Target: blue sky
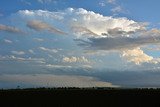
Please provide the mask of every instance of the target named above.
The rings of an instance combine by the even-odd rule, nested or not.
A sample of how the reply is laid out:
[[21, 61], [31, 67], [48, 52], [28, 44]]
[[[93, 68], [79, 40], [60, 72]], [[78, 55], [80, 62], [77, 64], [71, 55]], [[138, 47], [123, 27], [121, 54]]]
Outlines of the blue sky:
[[43, 86], [50, 87], [66, 86], [87, 87], [93, 86], [102, 87], [159, 87], [160, 65], [160, 44], [159, 46], [160, 38], [160, 14], [158, 14], [158, 10], [160, 10], [159, 3], [160, 1], [156, 0], [140, 1], [118, 0], [83, 0], [79, 1], [73, 0], [16, 0], [12, 1], [6, 0], [1, 0], [0, 7], [0, 84], [0, 88], [15, 88], [18, 84], [22, 87], [39, 87]]

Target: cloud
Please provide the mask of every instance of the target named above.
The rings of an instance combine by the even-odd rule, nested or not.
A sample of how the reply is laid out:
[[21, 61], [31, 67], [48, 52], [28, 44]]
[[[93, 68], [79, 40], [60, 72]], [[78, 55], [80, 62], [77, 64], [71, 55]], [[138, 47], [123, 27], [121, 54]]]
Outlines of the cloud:
[[120, 51], [126, 49], [131, 49], [142, 46], [152, 44], [156, 44], [160, 42], [160, 36], [158, 35], [155, 37], [153, 37], [149, 35], [147, 36], [131, 37], [117, 37], [113, 38], [113, 37], [95, 38], [89, 38], [89, 41], [86, 41], [81, 39], [77, 39], [75, 40], [79, 42], [79, 44], [78, 45], [83, 47], [87, 50], [108, 50], [106, 51], [115, 50]]
[[113, 8], [112, 7], [111, 12], [115, 15], [117, 15], [119, 13], [128, 13], [128, 10], [124, 9], [117, 1], [118, 0], [104, 0], [106, 1], [101, 1], [100, 0], [99, 5], [103, 7], [107, 5], [108, 4], [110, 4]]
[[[101, 81], [96, 78], [87, 76], [76, 76], [60, 75], [46, 74], [42, 74], [28, 75], [30, 74], [24, 75], [17, 74], [13, 75], [11, 75], [7, 74], [9, 75], [0, 75], [0, 81], [12, 83], [16, 84], [15, 89], [17, 86], [17, 84], [21, 83], [22, 85], [26, 85], [26, 83], [28, 87], [29, 85], [29, 88], [34, 86], [37, 87], [118, 87], [120, 86], [114, 85], [112, 83]], [[23, 89], [23, 86], [22, 87]]]
[[99, 2], [99, 5], [103, 7], [107, 5], [106, 4], [104, 1], [100, 1], [102, 2]]
[[116, 0], [107, 0], [107, 3], [114, 4], [116, 4]]
[[110, 10], [114, 13], [120, 13], [124, 12], [123, 8], [120, 6], [118, 6], [113, 8]]
[[52, 1], [56, 1], [54, 0], [37, 0], [38, 2], [43, 4], [46, 3], [51, 3]]
[[[68, 62], [67, 60], [67, 62], [56, 64], [46, 64], [44, 67], [43, 65], [44, 69], [45, 69], [50, 72], [50, 71], [54, 71], [61, 74], [62, 72], [65, 73], [70, 73], [67, 71], [70, 71], [76, 73], [78, 71], [82, 71], [82, 70], [86, 72], [88, 71], [92, 71], [93, 69], [92, 70], [93, 66], [91, 65], [89, 64], [91, 63], [85, 62], [87, 63], [83, 62]], [[79, 65], [75, 65], [75, 63], [77, 64]]]
[[33, 21], [29, 21], [27, 24], [28, 27], [35, 30], [39, 31], [49, 29], [52, 27], [50, 26], [46, 23], [38, 20], [31, 20]]
[[[57, 29], [51, 26], [53, 24], [55, 24], [61, 26], [65, 32], [68, 32], [71, 33], [75, 31], [75, 33], [82, 33], [83, 36], [85, 34], [81, 32], [90, 33], [94, 35], [100, 35], [107, 32], [107, 30], [116, 28], [120, 28], [124, 31], [135, 31], [138, 29], [139, 29], [144, 26], [143, 23], [139, 23], [132, 20], [130, 20], [126, 18], [113, 18], [109, 16], [104, 16], [97, 13], [95, 13], [92, 11], [88, 11], [82, 8], [77, 9], [69, 8], [63, 11], [53, 12], [41, 10], [33, 10], [35, 11], [29, 10], [22, 10], [17, 13], [22, 17], [20, 18], [25, 18], [28, 20], [27, 25], [29, 27], [32, 29], [37, 30], [48, 30]], [[52, 23], [51, 24], [50, 26], [48, 23]], [[45, 21], [40, 21], [43, 19]], [[70, 32], [69, 30], [70, 30], [72, 31]], [[68, 29], [66, 28], [70, 28]], [[88, 35], [90, 35], [89, 33]], [[61, 23], [62, 22], [64, 23]]]
[[43, 42], [45, 40], [41, 38], [34, 38], [32, 39], [39, 42]]
[[144, 51], [139, 48], [134, 48], [136, 49], [123, 51], [122, 57], [126, 59], [126, 60], [130, 62], [134, 62], [135, 64], [140, 65], [142, 63], [149, 62], [153, 60], [153, 57], [148, 55], [143, 52]]
[[18, 12], [13, 15], [13, 16], [16, 15], [16, 17], [23, 18], [21, 19], [26, 19], [27, 21], [36, 20], [42, 20], [46, 22], [50, 21], [54, 22], [52, 21], [59, 21], [64, 19], [63, 15], [65, 14], [62, 12], [49, 11], [45, 10], [19, 10]]
[[46, 67], [49, 68], [53, 68], [51, 69], [56, 68], [54, 69], [59, 68], [64, 68], [62, 69], [67, 68], [72, 68], [72, 66], [60, 65], [51, 64], [47, 64]]
[[73, 57], [65, 57], [63, 58], [63, 62], [72, 63], [80, 62], [81, 63], [89, 63], [89, 60], [84, 57], [85, 56], [80, 57], [76, 57], [72, 56]]
[[0, 31], [3, 31], [11, 33], [21, 33], [23, 32], [19, 29], [15, 27], [5, 25], [1, 24], [0, 25]]
[[115, 29], [110, 29], [107, 31], [109, 36], [113, 37], [118, 36], [124, 36], [128, 37], [136, 32], [134, 31], [127, 31], [129, 32], [125, 31], [124, 31], [120, 28], [113, 28]]
[[21, 2], [25, 4], [30, 6], [31, 4], [31, 3], [25, 0], [21, 0]]
[[24, 61], [26, 59], [21, 57], [16, 57], [12, 55], [10, 56], [0, 56], [0, 61], [14, 61], [12, 60], [17, 61]]
[[19, 61], [23, 62], [21, 61], [26, 62], [27, 61], [36, 62], [42, 64], [46, 63], [45, 62], [45, 59], [43, 58], [30, 58], [32, 57], [27, 58], [21, 57], [17, 57], [13, 55], [9, 55], [11, 56], [0, 56], [0, 61]]
[[4, 40], [5, 43], [12, 44], [13, 42], [11, 40], [5, 39]]
[[[67, 32], [67, 37], [73, 39], [74, 37], [74, 40], [78, 45], [79, 46], [83, 47], [85, 50], [90, 51], [97, 51], [101, 50], [106, 51], [114, 51], [123, 52], [123, 51], [136, 49], [138, 47], [146, 46], [152, 44], [158, 44], [160, 41], [160, 33], [159, 29], [149, 29], [147, 24], [142, 22], [137, 22], [133, 20], [130, 20], [124, 17], [119, 17], [104, 16], [100, 14], [96, 13], [92, 11], [88, 11], [82, 8], [77, 9], [71, 8], [69, 8], [64, 10], [58, 11], [36, 10], [21, 10], [17, 13], [15, 14], [19, 18], [24, 20], [24, 23], [27, 23], [27, 27], [36, 31], [35, 33], [38, 33], [40, 31], [45, 31], [52, 32], [52, 31], [56, 34], [64, 34], [64, 32]], [[52, 49], [47, 48], [45, 47], [41, 47], [41, 50], [51, 52]], [[112, 1], [109, 1], [115, 7], [119, 6], [116, 1], [110, 0]], [[78, 57], [74, 58], [68, 57], [68, 61], [73, 62], [70, 59], [74, 61]], [[62, 30], [64, 31], [59, 30], [58, 28], [64, 29]], [[44, 41], [40, 39], [36, 40], [42, 41]]]
[[27, 23], [27, 27], [28, 27], [37, 31], [47, 30], [48, 31], [52, 33], [61, 34], [62, 35], [66, 35], [66, 33], [48, 24], [39, 20], [31, 20], [33, 21], [28, 21]]
[[27, 50], [30, 52], [28, 53], [35, 54], [35, 52], [31, 49]]
[[[126, 17], [115, 18], [108, 16], [104, 16], [100, 14], [96, 13], [92, 11], [88, 11], [82, 8], [76, 9], [72, 8], [68, 8], [67, 10], [61, 11], [53, 12], [41, 10], [36, 10], [32, 11], [32, 10], [19, 11], [19, 14], [23, 16], [28, 17], [27, 19], [29, 20], [27, 24], [28, 26], [29, 27], [33, 29], [38, 31], [41, 30], [47, 30], [51, 29], [51, 25], [59, 25], [62, 29], [63, 28], [64, 32], [68, 32], [68, 34], [74, 36], [75, 38], [75, 42], [86, 50], [91, 51], [97, 51], [101, 50], [106, 51], [119, 51], [121, 52], [125, 50], [131, 50], [140, 47], [152, 44], [156, 44], [159, 43], [160, 39], [160, 34], [158, 29], [150, 29], [152, 30], [147, 29], [147, 24], [142, 22], [138, 22], [124, 18]], [[121, 8], [117, 3], [115, 0], [109, 0], [108, 2], [116, 7], [118, 6], [120, 7], [114, 10], [115, 12], [121, 10]], [[69, 61], [67, 62], [73, 62], [70, 59], [74, 61], [74, 63], [76, 58], [65, 58]], [[35, 19], [30, 18], [35, 16]], [[44, 22], [38, 20], [42, 20], [43, 18]], [[46, 23], [50, 23], [52, 24], [50, 25]], [[46, 21], [49, 20], [50, 22]]]
[[26, 53], [23, 51], [11, 51], [12, 54], [19, 55], [24, 55]]
[[145, 52], [144, 54], [144, 51], [138, 47], [137, 48], [128, 50], [124, 50], [122, 53], [121, 57], [125, 59], [129, 62], [132, 62], [136, 64], [136, 65], [149, 64], [151, 64], [147, 66], [150, 66], [150, 68], [154, 66], [155, 68], [156, 66], [154, 65], [159, 65], [160, 61], [160, 58], [155, 58], [146, 54]]
[[94, 68], [90, 65], [82, 65], [82, 68], [87, 69], [89, 69]]
[[[126, 32], [132, 31], [134, 32], [145, 26], [143, 23], [133, 21], [123, 17], [118, 18], [114, 18], [110, 16], [104, 16], [100, 14], [96, 13], [92, 11], [88, 11], [82, 8], [77, 9], [69, 8], [62, 11], [53, 12], [44, 10], [20, 10], [17, 14], [16, 12], [16, 17], [19, 17], [26, 20], [27, 21], [27, 25], [28, 27], [37, 31], [42, 31], [46, 30], [50, 32], [61, 34], [66, 34], [65, 32], [67, 32], [67, 34], [76, 36], [78, 35], [78, 37], [82, 36], [83, 37], [97, 36], [101, 37], [104, 36], [100, 34], [105, 33], [107, 33], [108, 30], [118, 28]], [[59, 28], [63, 28], [63, 31], [59, 30], [58, 28], [54, 27], [55, 25], [59, 27]]]
[[100, 0], [99, 5], [103, 7], [107, 5], [108, 4], [116, 5], [114, 4], [116, 4], [116, 0], [106, 0], [104, 1], [105, 0], [101, 1]]
[[[95, 13], [91, 11], [87, 11], [83, 9], [80, 9], [76, 10], [71, 10], [73, 11], [72, 14], [77, 14], [79, 18], [74, 23], [74, 20], [71, 24], [79, 26], [80, 30], [80, 34], [82, 32], [86, 32], [86, 30], [87, 29], [90, 32], [94, 33], [94, 34], [102, 36], [101, 34], [103, 33], [107, 33], [108, 30], [112, 29], [119, 28], [123, 31], [129, 32], [130, 31], [135, 31], [139, 29], [143, 26], [145, 26], [140, 23], [138, 23], [132, 20], [128, 20], [127, 18], [114, 18], [106, 16], [103, 16], [99, 14]], [[85, 30], [84, 28], [85, 28], [87, 28]]]
[[72, 28], [71, 28], [75, 34], [75, 35], [79, 35], [79, 37], [83, 37], [82, 36], [84, 37], [89, 36], [93, 37], [92, 36], [98, 37], [99, 35], [93, 32], [85, 27], [81, 26], [72, 26]]
[[52, 49], [43, 47], [39, 47], [40, 50], [47, 52], [53, 53], [57, 53], [59, 51], [56, 49]]

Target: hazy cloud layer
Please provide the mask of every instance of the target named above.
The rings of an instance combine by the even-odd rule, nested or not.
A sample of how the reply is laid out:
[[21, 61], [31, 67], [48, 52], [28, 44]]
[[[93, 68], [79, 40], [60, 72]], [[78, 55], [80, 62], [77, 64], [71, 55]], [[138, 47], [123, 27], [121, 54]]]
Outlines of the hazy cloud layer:
[[21, 33], [23, 32], [19, 29], [15, 27], [5, 25], [1, 24], [0, 25], [0, 31], [3, 31], [11, 33]]
[[[37, 74], [35, 75], [0, 75], [0, 83], [1, 81], [5, 82], [8, 82], [14, 84], [19, 84], [21, 83], [22, 85], [26, 85], [26, 84], [30, 86], [31, 87], [62, 87], [119, 87], [116, 85], [112, 85], [112, 83], [106, 82], [101, 81], [96, 79], [96, 78], [85, 76], [75, 76], [61, 75], [45, 74]], [[16, 89], [16, 86], [15, 87]]]
[[43, 58], [30, 58], [32, 57], [27, 58], [21, 57], [17, 57], [13, 55], [9, 55], [11, 56], [0, 56], [0, 61], [33, 61], [39, 63], [45, 63], [45, 59]]

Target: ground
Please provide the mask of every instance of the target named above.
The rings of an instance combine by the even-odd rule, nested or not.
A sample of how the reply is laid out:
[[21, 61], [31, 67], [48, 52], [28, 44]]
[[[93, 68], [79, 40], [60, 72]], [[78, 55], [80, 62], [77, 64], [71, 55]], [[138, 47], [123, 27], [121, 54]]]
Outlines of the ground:
[[134, 107], [142, 107], [146, 106], [159, 107], [160, 105], [160, 101], [159, 103], [160, 97], [160, 89], [123, 89], [103, 88], [82, 88], [84, 89], [76, 88], [38, 88], [36, 89], [23, 89], [5, 90], [1, 90], [0, 93], [0, 101], [1, 107], [29, 107], [33, 107], [31, 106], [38, 107], [45, 107], [49, 106], [62, 107], [70, 107], [75, 106], [73, 107], [82, 106], [86, 106], [90, 107], [95, 106], [102, 107], [106, 106], [107, 107], [121, 106]]

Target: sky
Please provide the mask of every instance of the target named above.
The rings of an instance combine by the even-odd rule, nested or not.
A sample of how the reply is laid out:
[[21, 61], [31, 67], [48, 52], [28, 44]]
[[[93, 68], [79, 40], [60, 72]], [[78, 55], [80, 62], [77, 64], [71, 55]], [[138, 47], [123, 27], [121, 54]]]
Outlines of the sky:
[[158, 14], [160, 9], [159, 5], [160, 1], [158, 0], [136, 0], [132, 1], [126, 0], [13, 0], [1, 0], [0, 5], [0, 88], [15, 88], [19, 85], [21, 88], [40, 87], [160, 87], [160, 28], [160, 14]]

